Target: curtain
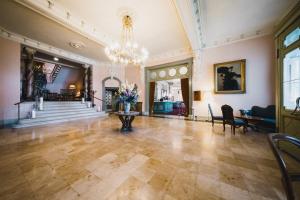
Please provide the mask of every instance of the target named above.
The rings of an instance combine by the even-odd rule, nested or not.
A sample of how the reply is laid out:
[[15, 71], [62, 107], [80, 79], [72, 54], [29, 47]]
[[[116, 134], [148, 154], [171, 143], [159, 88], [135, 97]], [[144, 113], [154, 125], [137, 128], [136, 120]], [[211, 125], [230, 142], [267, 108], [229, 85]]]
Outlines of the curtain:
[[189, 80], [188, 78], [184, 78], [182, 79], [181, 80], [181, 85], [182, 95], [183, 101], [185, 105], [186, 109], [186, 111], [185, 115], [188, 116], [189, 114]]
[[154, 102], [155, 86], [155, 82], [150, 82], [149, 93], [149, 115], [152, 115], [153, 111]]

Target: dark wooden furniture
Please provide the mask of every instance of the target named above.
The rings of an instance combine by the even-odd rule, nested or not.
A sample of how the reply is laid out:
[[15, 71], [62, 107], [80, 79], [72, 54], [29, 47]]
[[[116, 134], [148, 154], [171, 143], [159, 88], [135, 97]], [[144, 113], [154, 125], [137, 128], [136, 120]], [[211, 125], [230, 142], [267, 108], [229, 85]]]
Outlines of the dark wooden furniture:
[[[296, 149], [300, 150], [300, 140], [294, 137], [284, 134], [278, 134], [274, 133], [276, 134], [269, 134], [268, 139], [268, 141], [279, 166], [282, 177], [282, 182], [288, 200], [300, 199], [299, 192], [300, 188], [294, 188], [293, 183], [298, 182], [299, 184], [300, 180], [300, 170], [298, 167], [298, 172], [290, 172], [289, 166], [285, 159], [284, 159], [283, 155], [288, 156], [300, 165], [300, 161], [299, 157], [295, 157], [290, 150], [293, 150], [293, 148], [288, 149], [286, 148], [286, 144], [293, 145]], [[298, 195], [297, 193], [298, 190]]]
[[221, 108], [223, 115], [223, 131], [225, 131], [225, 125], [228, 124], [231, 126], [231, 134], [233, 130], [233, 134], [235, 135], [235, 128], [243, 127], [243, 132], [245, 133], [247, 125], [243, 120], [239, 119], [235, 119], [233, 114], [233, 110], [231, 106], [227, 105], [223, 105]]
[[208, 104], [209, 114], [210, 112], [212, 122], [212, 126], [214, 126], [214, 122], [215, 120], [218, 121], [223, 121], [223, 117], [221, 116], [214, 116], [212, 111], [211, 106], [212, 105]]
[[251, 128], [255, 130], [256, 131], [258, 130], [256, 124], [257, 124], [261, 123], [264, 119], [263, 118], [249, 115], [242, 115], [238, 116], [235, 116], [235, 118], [243, 120], [246, 124], [246, 126]]
[[132, 123], [135, 117], [139, 115], [139, 112], [132, 111], [127, 113], [122, 111], [118, 111], [120, 112], [115, 112], [116, 116], [117, 114], [119, 118], [122, 123], [121, 132], [127, 132], [132, 131]]
[[[276, 128], [275, 109], [275, 105], [270, 105], [266, 107], [265, 108], [257, 106], [254, 106], [250, 109], [252, 110], [240, 110], [241, 114], [241, 116], [246, 115], [248, 118], [249, 116], [249, 122], [252, 126], [254, 128], [257, 130], [265, 130], [269, 132], [275, 132]], [[253, 117], [252, 121], [251, 118], [251, 117]]]
[[137, 102], [135, 106], [134, 107], [134, 111], [140, 112], [139, 113], [141, 116], [142, 114], [142, 109], [143, 105], [142, 107], [143, 102]]

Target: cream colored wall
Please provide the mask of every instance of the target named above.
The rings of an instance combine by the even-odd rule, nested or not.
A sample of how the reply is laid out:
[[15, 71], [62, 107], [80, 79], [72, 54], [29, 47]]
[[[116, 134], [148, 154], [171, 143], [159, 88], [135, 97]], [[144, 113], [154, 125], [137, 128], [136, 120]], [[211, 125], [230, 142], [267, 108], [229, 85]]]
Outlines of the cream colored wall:
[[[193, 86], [193, 90], [201, 90], [203, 95], [203, 91], [212, 91], [212, 101], [210, 101], [215, 114], [221, 114], [221, 110], [220, 107], [224, 104], [230, 104], [237, 113], [239, 109], [250, 109], [253, 105], [266, 106], [275, 103], [275, 53], [274, 40], [272, 35], [239, 42], [224, 46], [215, 48], [205, 49], [200, 57], [200, 63], [194, 65]], [[213, 64], [218, 63], [235, 60], [239, 60], [240, 59], [246, 59], [246, 94], [213, 94], [214, 84], [214, 79]], [[193, 106], [195, 109], [195, 114], [199, 116], [203, 116], [207, 117], [208, 110], [207, 107], [207, 102], [202, 95], [202, 100], [199, 102], [193, 102]]]
[[4, 120], [6, 123], [10, 121], [17, 118], [17, 107], [12, 104], [20, 101], [20, 44], [6, 39], [0, 38], [0, 92], [1, 96], [0, 101], [0, 126], [3, 125]]

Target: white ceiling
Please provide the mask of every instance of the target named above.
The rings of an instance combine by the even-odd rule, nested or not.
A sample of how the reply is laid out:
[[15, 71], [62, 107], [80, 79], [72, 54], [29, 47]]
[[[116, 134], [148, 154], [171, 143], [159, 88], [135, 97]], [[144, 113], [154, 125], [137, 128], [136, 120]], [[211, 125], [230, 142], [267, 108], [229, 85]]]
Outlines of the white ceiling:
[[[51, 45], [55, 47], [81, 55], [95, 60], [99, 60], [106, 61], [106, 57], [103, 51], [103, 47], [100, 45], [92, 41], [87, 39], [81, 35], [76, 33], [53, 21], [33, 11], [10, 0], [1, 0], [0, 13], [0, 26], [5, 29], [32, 39], [41, 42]], [[81, 49], [76, 49], [72, 48], [69, 44], [70, 41], [81, 41], [87, 46]]]
[[[134, 32], [137, 42], [148, 49], [150, 53], [150, 59], [171, 52], [183, 52], [182, 49], [188, 49], [194, 41], [190, 37], [191, 27], [195, 29], [196, 37], [199, 37], [201, 42], [207, 47], [217, 46], [236, 41], [271, 33], [275, 25], [291, 8], [298, 0], [108, 0], [53, 0], [55, 8], [62, 8], [63, 12], [61, 14], [65, 17], [67, 12], [71, 13], [71, 18], [75, 18], [79, 19], [97, 31], [103, 33], [104, 37], [108, 36], [109, 38], [117, 41], [120, 37], [122, 24], [119, 14], [121, 10], [129, 10], [134, 16]], [[24, 6], [11, 0], [0, 0], [0, 26], [8, 30], [47, 44], [103, 62], [108, 60], [103, 52], [104, 42], [97, 41], [81, 31], [75, 30], [63, 21], [59, 21], [52, 16], [48, 16], [49, 13], [43, 11], [44, 16]], [[31, 2], [43, 4], [49, 11], [58, 11], [53, 8], [47, 8], [47, 0], [16, 0], [24, 3]], [[69, 41], [77, 41], [85, 43], [85, 47], [81, 49], [75, 49], [69, 46]], [[198, 24], [184, 20], [184, 15], [194, 13], [194, 20], [200, 19]], [[185, 7], [184, 13], [179, 9], [180, 3], [186, 5], [194, 5]], [[182, 28], [187, 27], [185, 23], [189, 23], [189, 30]], [[195, 13], [198, 8], [199, 14]], [[199, 4], [195, 6], [195, 2]]]
[[215, 46], [231, 42], [237, 40], [245, 38], [253, 37], [257, 35], [270, 34], [274, 29], [275, 24], [287, 13], [298, 0], [220, 0], [199, 0], [200, 14], [200, 24], [203, 37], [202, 40], [206, 47]]
[[133, 23], [134, 34], [135, 38], [139, 44], [146, 47], [149, 51], [151, 55], [155, 55], [170, 51], [189, 47], [188, 41], [172, 0], [92, 0], [84, 0], [84, 4], [82, 0], [55, 0], [55, 3], [58, 3], [69, 10], [74, 15], [93, 25], [98, 30], [103, 30], [107, 36], [108, 35], [115, 40], [119, 40], [122, 28], [122, 23], [120, 13], [123, 10], [128, 10], [133, 13], [134, 20]]

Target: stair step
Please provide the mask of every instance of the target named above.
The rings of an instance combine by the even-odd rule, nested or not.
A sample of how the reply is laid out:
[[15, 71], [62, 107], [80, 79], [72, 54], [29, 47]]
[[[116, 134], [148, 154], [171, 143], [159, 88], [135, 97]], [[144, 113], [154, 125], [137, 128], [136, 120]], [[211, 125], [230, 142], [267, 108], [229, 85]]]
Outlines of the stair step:
[[50, 117], [41, 118], [29, 119], [24, 119], [19, 121], [19, 124], [27, 124], [39, 122], [58, 121], [65, 119], [70, 119], [75, 117], [77, 118], [93, 116], [100, 116], [104, 114], [104, 112], [96, 112], [94, 113], [86, 113], [75, 115], [66, 115]]
[[84, 119], [88, 118], [101, 117], [107, 116], [108, 115], [104, 112], [97, 112], [95, 108], [87, 108], [87, 107], [86, 103], [82, 104], [81, 101], [68, 101], [58, 102], [60, 101], [52, 102], [48, 101], [44, 102], [44, 110], [36, 112], [36, 118], [34, 119], [23, 119], [19, 121], [20, 122], [12, 127], [16, 128], [20, 128], [33, 126], [50, 124], [55, 123], [65, 122], [73, 120]]
[[96, 112], [97, 111], [93, 108], [83, 108], [71, 109], [67, 108], [65, 109], [53, 109], [49, 110], [37, 111], [37, 115], [44, 114], [60, 113], [75, 112], [87, 111], [92, 110]]
[[96, 116], [98, 115], [93, 116], [81, 117], [76, 117], [65, 119], [59, 120], [55, 120], [44, 122], [39, 122], [28, 124], [17, 124], [12, 127], [14, 128], [23, 128], [36, 126], [52, 124], [58, 124], [66, 122], [78, 120], [85, 119], [100, 117], [102, 118], [105, 117], [109, 116], [106, 114], [104, 114], [102, 115]]
[[46, 113], [38, 113], [36, 114], [36, 118], [41, 118], [54, 117], [67, 116], [74, 115], [85, 114], [96, 113], [96, 111], [94, 110], [83, 110], [78, 112], [73, 110], [74, 111], [62, 112]]

